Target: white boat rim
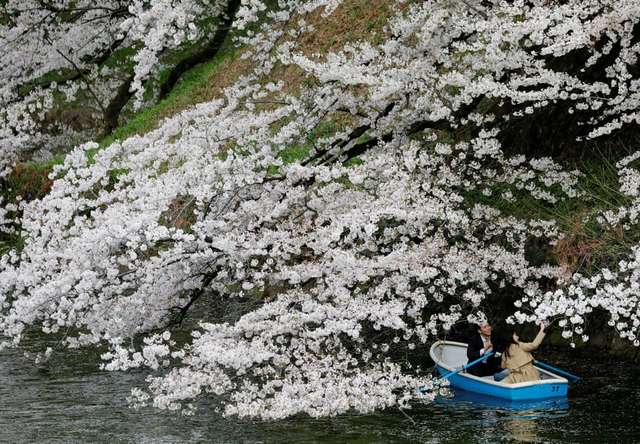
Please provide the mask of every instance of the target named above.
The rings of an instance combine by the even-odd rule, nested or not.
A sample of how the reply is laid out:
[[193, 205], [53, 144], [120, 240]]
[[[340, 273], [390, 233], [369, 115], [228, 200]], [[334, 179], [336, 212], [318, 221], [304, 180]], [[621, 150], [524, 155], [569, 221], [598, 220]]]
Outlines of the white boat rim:
[[[430, 349], [430, 357], [437, 365], [449, 371], [453, 371], [458, 369], [462, 366], [467, 364], [466, 352], [467, 344], [453, 341], [439, 340], [432, 345]], [[534, 381], [530, 381], [512, 384], [499, 381], [495, 381], [492, 377], [481, 377], [470, 374], [466, 372], [457, 373], [461, 376], [476, 380], [480, 382], [505, 388], [514, 389], [540, 385], [564, 383], [568, 384], [568, 380], [545, 369], [535, 366], [542, 375], [546, 375], [546, 378]], [[446, 347], [455, 347], [464, 350], [464, 360], [456, 365], [452, 365], [444, 362], [441, 355], [440, 359], [435, 355], [438, 348], [444, 349]]]

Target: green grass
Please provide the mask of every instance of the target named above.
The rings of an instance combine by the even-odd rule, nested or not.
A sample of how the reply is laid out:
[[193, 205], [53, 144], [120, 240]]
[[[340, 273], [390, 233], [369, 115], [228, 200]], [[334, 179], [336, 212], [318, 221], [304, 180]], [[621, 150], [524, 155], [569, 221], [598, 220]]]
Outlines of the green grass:
[[236, 53], [230, 49], [220, 53], [210, 61], [195, 67], [184, 74], [170, 93], [158, 103], [142, 110], [137, 113], [125, 123], [99, 142], [100, 147], [105, 147], [117, 140], [123, 140], [136, 134], [143, 134], [157, 128], [163, 119], [173, 114], [173, 110], [180, 110], [201, 102], [203, 98], [197, 93], [206, 86], [209, 79], [225, 60], [233, 58]]
[[3, 255], [13, 250], [19, 252], [23, 250], [24, 244], [24, 239], [18, 235], [14, 234], [9, 235], [2, 233], [4, 234], [0, 234], [0, 255]]
[[343, 163], [343, 166], [348, 167], [350, 167], [364, 164], [364, 162], [361, 158], [356, 156], [350, 159]]
[[297, 161], [301, 161], [307, 158], [309, 154], [310, 150], [310, 146], [306, 145], [302, 146], [294, 145], [286, 148], [279, 153], [279, 157], [285, 165], [293, 163]]
[[33, 90], [38, 87], [42, 86], [46, 86], [54, 82], [63, 82], [72, 78], [76, 75], [75, 70], [71, 69], [62, 69], [60, 70], [52, 71], [35, 80], [24, 85], [20, 87], [19, 92], [22, 95], [26, 95]]

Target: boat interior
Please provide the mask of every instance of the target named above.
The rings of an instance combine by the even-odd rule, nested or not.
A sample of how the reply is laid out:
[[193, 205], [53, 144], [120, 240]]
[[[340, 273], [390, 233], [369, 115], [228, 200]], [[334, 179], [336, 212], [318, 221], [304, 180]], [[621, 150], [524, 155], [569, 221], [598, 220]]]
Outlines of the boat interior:
[[[436, 359], [442, 364], [452, 370], [463, 366], [467, 363], [466, 348], [466, 344], [457, 343], [459, 344], [447, 343], [445, 346], [441, 345], [434, 350]], [[540, 371], [540, 380], [557, 379], [560, 377], [548, 371], [539, 367], [535, 367]], [[493, 376], [486, 376], [481, 378], [483, 379], [495, 383]]]

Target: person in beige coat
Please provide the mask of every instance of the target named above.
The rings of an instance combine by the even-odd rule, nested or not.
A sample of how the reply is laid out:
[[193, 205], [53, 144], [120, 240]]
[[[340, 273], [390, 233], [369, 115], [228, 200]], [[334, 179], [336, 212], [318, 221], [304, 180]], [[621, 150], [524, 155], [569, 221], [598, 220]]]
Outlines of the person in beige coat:
[[514, 332], [510, 341], [502, 355], [502, 368], [508, 370], [508, 376], [501, 382], [510, 383], [516, 383], [539, 380], [540, 376], [538, 371], [533, 364], [534, 359], [531, 352], [536, 350], [542, 342], [545, 336], [545, 324], [541, 323], [539, 331], [535, 338], [532, 342], [521, 342], [516, 332]]

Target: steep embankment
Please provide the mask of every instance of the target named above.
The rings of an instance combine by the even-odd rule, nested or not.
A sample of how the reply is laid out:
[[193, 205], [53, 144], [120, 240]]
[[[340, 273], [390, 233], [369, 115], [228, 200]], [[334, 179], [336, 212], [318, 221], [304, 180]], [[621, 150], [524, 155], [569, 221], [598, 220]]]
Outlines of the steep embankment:
[[[247, 46], [237, 42], [248, 32], [230, 28], [239, 4], [233, 1], [228, 4], [226, 16], [211, 39], [204, 39], [176, 50], [169, 51], [162, 59], [163, 69], [153, 75], [146, 86], [148, 103], [141, 110], [133, 111], [133, 94], [129, 90], [132, 79], [131, 49], [118, 49], [102, 63], [111, 69], [118, 69], [117, 74], [122, 80], [117, 89], [117, 94], [105, 108], [109, 111], [105, 118], [87, 122], [83, 129], [94, 133], [105, 132], [98, 140], [100, 148], [135, 135], [142, 135], [158, 128], [164, 120], [196, 105], [225, 97], [223, 91], [244, 76], [251, 75], [255, 67], [251, 60], [243, 58]], [[363, 40], [378, 43], [384, 40], [387, 21], [394, 11], [394, 3], [384, 0], [371, 3], [357, 0], [342, 3], [327, 17], [319, 9], [305, 17], [311, 27], [295, 39], [303, 54], [324, 54], [340, 49], [346, 44]], [[29, 160], [20, 161], [6, 178], [0, 178], [3, 202], [29, 201], [41, 198], [49, 192], [52, 181], [48, 178], [54, 166], [62, 164], [66, 155], [64, 151], [45, 161]], [[283, 150], [282, 157], [288, 162], [302, 159], [308, 154], [314, 139], [331, 136], [344, 129], [349, 119], [348, 114], [330, 113], [322, 119], [310, 133], [307, 143]], [[294, 65], [276, 64], [271, 70], [257, 80], [261, 85], [283, 82], [282, 94], [297, 93], [305, 82], [316, 82], [315, 78]], [[70, 103], [60, 102], [60, 108], [49, 117], [69, 123], [69, 115], [85, 107], [93, 107], [93, 98], [85, 95]], [[22, 244], [18, 236], [0, 234], [0, 247], [2, 251]], [[283, 34], [296, 30], [293, 22], [277, 24]], [[279, 97], [275, 94], [256, 105], [268, 107], [270, 101], [277, 105]], [[249, 26], [251, 33], [272, 19], [263, 18], [259, 25]], [[57, 73], [45, 82], [62, 80]]]

